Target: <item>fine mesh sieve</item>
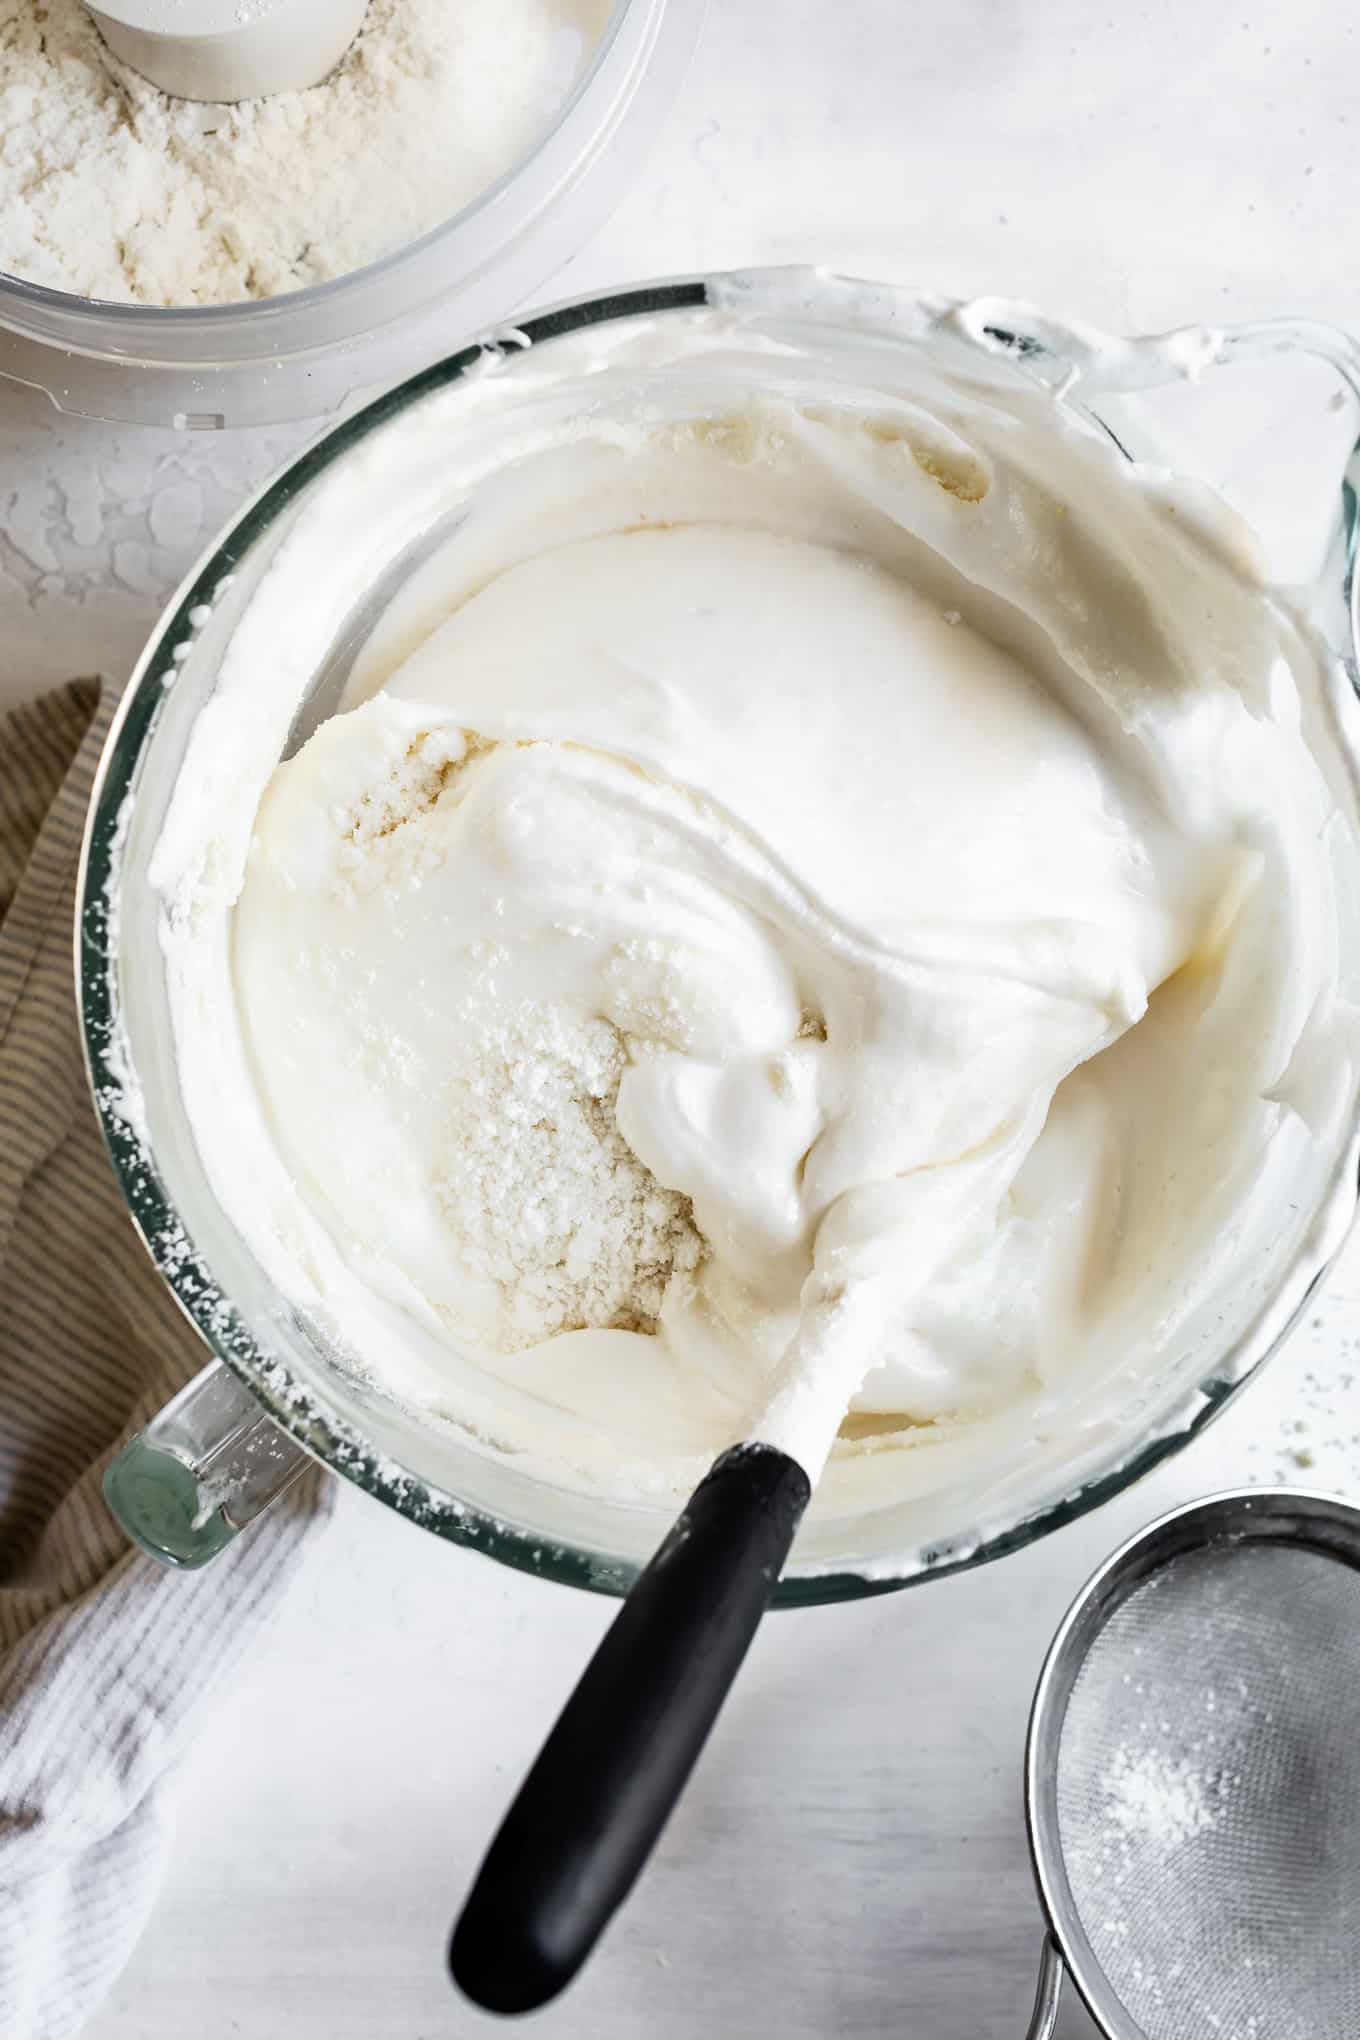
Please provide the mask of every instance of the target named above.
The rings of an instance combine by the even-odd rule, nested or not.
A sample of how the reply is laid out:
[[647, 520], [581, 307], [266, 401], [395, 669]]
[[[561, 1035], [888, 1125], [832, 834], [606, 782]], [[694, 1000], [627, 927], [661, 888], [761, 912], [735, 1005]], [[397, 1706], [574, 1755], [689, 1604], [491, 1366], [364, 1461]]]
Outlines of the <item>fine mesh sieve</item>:
[[1360, 1513], [1334, 1498], [1297, 1491], [1248, 1489], [1192, 1504], [1153, 1524], [1115, 1554], [1082, 1592], [1054, 1642], [1036, 1693], [1027, 1758], [1027, 1804], [1035, 1866], [1051, 1931], [1029, 2040], [1050, 2040], [1066, 1969], [1107, 2040], [1357, 2040], [1360, 2020]]

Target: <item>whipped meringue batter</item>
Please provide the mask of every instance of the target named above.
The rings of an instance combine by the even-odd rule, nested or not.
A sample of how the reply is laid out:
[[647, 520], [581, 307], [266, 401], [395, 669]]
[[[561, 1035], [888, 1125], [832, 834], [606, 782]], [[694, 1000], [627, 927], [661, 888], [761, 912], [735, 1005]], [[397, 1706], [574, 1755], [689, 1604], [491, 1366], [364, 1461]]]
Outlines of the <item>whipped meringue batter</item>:
[[[184, 1090], [214, 1187], [275, 1279], [385, 1391], [564, 1481], [623, 1496], [683, 1488], [719, 1449], [756, 1428], [816, 1463], [821, 1412], [767, 1406], [804, 1300], [851, 1307], [824, 1397], [852, 1409], [836, 1448], [837, 1506], [855, 1505], [854, 1467], [900, 1447], [1059, 1423], [1075, 1384], [1177, 1355], [1197, 1312], [1233, 1278], [1273, 1203], [1353, 1106], [1352, 1023], [1339, 991], [1334, 861], [1352, 847], [1300, 718], [1325, 662], [1306, 625], [1266, 588], [1249, 533], [1201, 489], [1132, 467], [1052, 394], [941, 372], [924, 350], [897, 387], [835, 382], [713, 317], [605, 359], [515, 363], [421, 424], [398, 490], [385, 491], [380, 438], [273, 570], [197, 731], [159, 856]], [[382, 611], [339, 708], [280, 764], [307, 657], [268, 634], [307, 560], [365, 514], [426, 527], [441, 495], [471, 507]]]

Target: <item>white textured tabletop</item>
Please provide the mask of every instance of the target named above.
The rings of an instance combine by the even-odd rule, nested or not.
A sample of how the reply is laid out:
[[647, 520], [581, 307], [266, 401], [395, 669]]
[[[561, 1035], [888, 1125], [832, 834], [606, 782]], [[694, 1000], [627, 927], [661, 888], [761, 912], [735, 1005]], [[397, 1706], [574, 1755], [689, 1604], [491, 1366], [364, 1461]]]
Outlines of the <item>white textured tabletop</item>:
[[[1356, 31], [1335, 0], [1212, 8], [1165, 0], [1115, 10], [1075, 0], [920, 1], [716, 0], [703, 47], [648, 167], [607, 228], [553, 285], [554, 296], [651, 273], [762, 260], [811, 260], [964, 292], [1001, 290], [1125, 329], [1289, 311], [1360, 324], [1353, 216], [1360, 150]], [[1083, 1576], [1124, 1533], [1172, 1502], [1241, 1479], [1287, 1478], [1360, 1492], [1360, 1400], [1351, 1395], [1360, 1259], [1355, 1256], [1268, 1375], [1210, 1434], [1132, 1494], [1014, 1559], [919, 1592], [772, 1620], [655, 1862], [585, 1978], [539, 2025], [553, 2040], [740, 2040], [754, 2034], [1008, 2040], [1024, 2031], [1040, 1935], [1021, 1814], [1019, 1764], [1030, 1689], [1050, 1633]], [[442, 1981], [444, 1931], [509, 1791], [611, 1611], [603, 1602], [526, 1579], [438, 1542], [349, 1492], [281, 1622], [228, 1697], [182, 1775], [179, 1846], [158, 1912], [91, 2040], [415, 2040], [492, 2031]], [[304, 436], [295, 429], [191, 439], [67, 420], [30, 392], [0, 385], [0, 687], [8, 697], [92, 667], [125, 672], [166, 591], [235, 503]]]

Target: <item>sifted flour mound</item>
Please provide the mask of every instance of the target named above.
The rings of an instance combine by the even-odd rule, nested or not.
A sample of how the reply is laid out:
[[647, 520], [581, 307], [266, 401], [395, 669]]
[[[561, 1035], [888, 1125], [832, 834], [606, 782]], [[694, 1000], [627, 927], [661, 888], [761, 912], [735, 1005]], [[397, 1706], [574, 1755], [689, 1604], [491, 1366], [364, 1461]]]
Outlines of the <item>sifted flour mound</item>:
[[555, 1006], [528, 1001], [498, 1013], [487, 1032], [484, 1051], [459, 1069], [445, 1147], [450, 1160], [435, 1189], [467, 1270], [500, 1286], [505, 1302], [498, 1343], [506, 1352], [532, 1346], [558, 1333], [590, 1327], [653, 1333], [670, 1279], [694, 1271], [703, 1251], [687, 1197], [663, 1188], [623, 1140], [614, 1116], [627, 1053], [616, 1029], [602, 1017], [582, 1021]]
[[230, 106], [207, 106], [170, 98], [111, 56], [79, 0], [0, 0], [0, 271], [86, 297], [160, 305], [214, 304], [275, 295], [346, 273], [419, 236], [462, 209], [511, 167], [546, 129], [576, 80], [608, 17], [610, 0], [372, 0], [360, 35], [331, 77], [313, 89]]

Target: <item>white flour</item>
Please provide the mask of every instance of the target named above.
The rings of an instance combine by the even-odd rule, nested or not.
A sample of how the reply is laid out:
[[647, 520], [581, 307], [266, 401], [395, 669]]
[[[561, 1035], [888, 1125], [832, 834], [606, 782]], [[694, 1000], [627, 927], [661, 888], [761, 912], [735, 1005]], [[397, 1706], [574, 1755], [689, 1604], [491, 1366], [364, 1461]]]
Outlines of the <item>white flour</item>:
[[1125, 1745], [1115, 1750], [1106, 1784], [1106, 1815], [1110, 1827], [1118, 1837], [1166, 1856], [1210, 1827], [1217, 1816], [1207, 1776], [1186, 1760], [1155, 1746], [1134, 1749]]
[[663, 1188], [626, 1144], [615, 1122], [616, 1100], [627, 1057], [618, 1031], [603, 1018], [582, 1023], [557, 1007], [527, 1002], [508, 1014], [502, 1008], [487, 1027], [484, 1052], [461, 1067], [453, 1085], [445, 1171], [435, 1188], [470, 1273], [495, 1283], [505, 1299], [499, 1340], [504, 1350], [523, 1349], [561, 1332], [589, 1327], [652, 1333], [670, 1280], [696, 1268], [702, 1250], [687, 1198]]
[[608, 0], [371, 0], [364, 28], [337, 70], [317, 88], [232, 106], [205, 106], [169, 98], [111, 56], [78, 0], [0, 0], [0, 270], [81, 296], [158, 305], [214, 304], [275, 295], [346, 273], [421, 235], [459, 211], [511, 167], [548, 126], [586, 62], [609, 14]]

